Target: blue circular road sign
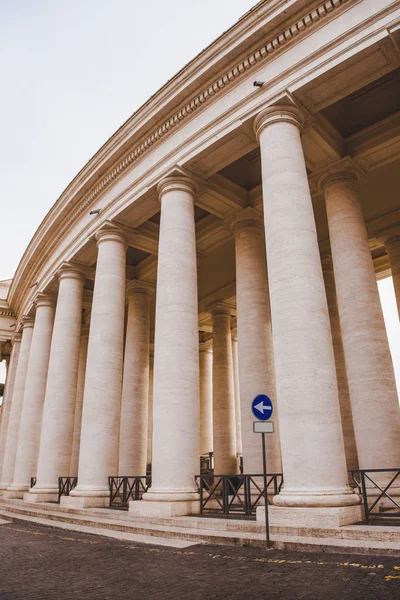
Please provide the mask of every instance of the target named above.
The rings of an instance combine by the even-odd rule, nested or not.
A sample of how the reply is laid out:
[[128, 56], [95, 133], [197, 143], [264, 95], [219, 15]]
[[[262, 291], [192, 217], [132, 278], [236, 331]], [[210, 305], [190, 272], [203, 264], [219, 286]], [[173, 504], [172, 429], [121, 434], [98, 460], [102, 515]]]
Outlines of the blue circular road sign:
[[263, 394], [258, 394], [254, 399], [252, 403], [252, 410], [253, 414], [258, 420], [265, 421], [269, 420], [271, 418], [273, 411], [273, 407], [272, 402], [268, 396]]

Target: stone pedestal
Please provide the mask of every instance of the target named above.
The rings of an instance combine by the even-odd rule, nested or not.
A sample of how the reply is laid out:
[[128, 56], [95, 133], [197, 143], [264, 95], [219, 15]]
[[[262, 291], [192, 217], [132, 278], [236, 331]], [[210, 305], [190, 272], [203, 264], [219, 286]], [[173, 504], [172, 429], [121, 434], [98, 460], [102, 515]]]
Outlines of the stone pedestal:
[[210, 342], [200, 342], [199, 356], [200, 376], [200, 453], [203, 455], [213, 451], [213, 414], [212, 369], [212, 364], [213, 356]]
[[138, 280], [130, 281], [127, 288], [128, 298], [128, 312], [126, 334], [122, 396], [119, 453], [119, 476], [142, 476], [146, 475], [147, 453], [148, 416], [149, 372], [150, 301], [151, 286]]
[[47, 377], [47, 382], [43, 413], [43, 421], [37, 470], [37, 481], [35, 487], [30, 490], [28, 501], [58, 501], [58, 478], [69, 476], [75, 413], [75, 407], [82, 314], [83, 288], [85, 280], [85, 274], [73, 265], [65, 264], [58, 273], [59, 288]]
[[158, 186], [161, 204], [156, 303], [156, 327], [155, 331], [152, 472], [152, 485], [141, 501], [131, 503], [130, 510], [133, 514], [157, 515], [161, 513], [186, 514], [192, 511], [193, 500], [198, 507], [198, 495], [195, 483], [195, 476], [199, 469], [199, 370], [197, 274], [194, 210], [194, 186], [188, 178], [179, 177], [164, 179]]
[[47, 294], [38, 294], [35, 300], [36, 313], [26, 377], [26, 382], [22, 407], [13, 483], [8, 490], [16, 493], [14, 497], [23, 498], [24, 492], [29, 491], [31, 478], [36, 476], [42, 423], [43, 408], [45, 395], [51, 343], [55, 310], [55, 298]]
[[262, 230], [262, 218], [253, 208], [246, 208], [237, 215], [231, 227], [235, 235], [237, 317], [239, 366], [239, 379], [241, 402], [241, 419], [244, 472], [252, 474], [262, 473], [261, 436], [253, 433], [253, 423], [255, 419], [251, 409], [252, 400], [259, 394], [266, 394], [272, 400], [274, 407], [273, 419], [275, 432], [266, 436], [268, 472], [279, 474], [282, 470], [279, 435], [278, 410], [276, 398], [274, 360], [265, 250], [265, 242]]
[[294, 106], [272, 106], [256, 117], [255, 129], [260, 142], [263, 185], [263, 200], [275, 365], [284, 483], [281, 493], [274, 498], [275, 503], [282, 506], [313, 507], [345, 506], [359, 503], [360, 499], [347, 485], [346, 465], [330, 324], [312, 204], [300, 135], [302, 115]]
[[[23, 399], [29, 358], [33, 332], [34, 320], [30, 317], [23, 317], [22, 322], [22, 335], [20, 349], [16, 371], [12, 400], [5, 446], [2, 473], [2, 479], [0, 485], [0, 490], [5, 490], [13, 483], [15, 462], [18, 440], [19, 429]], [[12, 492], [3, 492], [3, 496], [14, 497]]]
[[110, 224], [106, 226], [97, 233], [98, 254], [91, 316], [83, 406], [79, 461], [78, 484], [69, 497], [63, 497], [61, 501], [63, 505], [80, 507], [85, 506], [107, 506], [109, 502], [108, 477], [117, 475], [123, 357], [125, 298], [126, 240], [122, 232]]
[[[298, 507], [292, 507], [288, 508], [269, 505], [268, 519], [271, 527], [291, 528], [324, 529], [335, 529], [356, 523], [364, 521], [364, 513], [361, 505], [344, 506], [327, 508], [321, 507], [316, 508]], [[265, 507], [257, 507], [256, 517], [257, 523], [261, 525], [265, 525]]]
[[209, 309], [212, 315], [213, 331], [213, 431], [214, 473], [218, 475], [234, 474], [238, 473], [238, 463], [236, 455], [236, 436], [235, 403], [232, 347], [231, 328], [231, 312], [229, 307], [222, 303], [218, 303]]
[[357, 172], [340, 162], [330, 168], [330, 172], [321, 179], [320, 183], [325, 195], [331, 248], [341, 328], [359, 463], [361, 469], [384, 468], [394, 468], [400, 466], [400, 412], [393, 367], [367, 234], [357, 190]]
[[400, 317], [400, 234], [398, 235], [392, 236], [386, 239], [385, 244], [386, 250], [388, 254], [390, 263], [396, 300], [398, 311], [399, 319]]

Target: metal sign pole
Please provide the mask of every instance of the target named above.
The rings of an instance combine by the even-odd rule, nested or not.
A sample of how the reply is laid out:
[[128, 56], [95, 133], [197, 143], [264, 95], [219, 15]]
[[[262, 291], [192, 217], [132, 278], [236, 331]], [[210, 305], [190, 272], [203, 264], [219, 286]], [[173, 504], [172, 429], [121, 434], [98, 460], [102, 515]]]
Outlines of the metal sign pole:
[[265, 516], [266, 538], [266, 545], [267, 549], [270, 549], [271, 545], [270, 539], [269, 524], [268, 504], [267, 491], [267, 478], [266, 457], [266, 453], [265, 434], [266, 433], [262, 432], [262, 443], [263, 465], [264, 492], [265, 506]]

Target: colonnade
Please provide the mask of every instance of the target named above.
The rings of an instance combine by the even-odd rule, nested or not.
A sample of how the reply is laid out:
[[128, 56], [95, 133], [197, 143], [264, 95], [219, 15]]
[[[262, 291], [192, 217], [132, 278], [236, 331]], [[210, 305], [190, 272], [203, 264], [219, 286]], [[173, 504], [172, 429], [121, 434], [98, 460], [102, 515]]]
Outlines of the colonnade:
[[[141, 502], [130, 503], [133, 514], [174, 515], [198, 512], [198, 496], [194, 476], [199, 471], [199, 456], [213, 445], [216, 473], [238, 473], [237, 450], [242, 444], [245, 472], [261, 472], [259, 443], [252, 431], [251, 399], [264, 392], [275, 402], [275, 433], [268, 438], [269, 470], [284, 473], [284, 487], [274, 499], [275, 505], [293, 507], [342, 507], [358, 505], [359, 498], [348, 484], [348, 468], [400, 467], [400, 422], [395, 380], [367, 235], [357, 190], [357, 173], [340, 162], [319, 180], [326, 202], [331, 252], [321, 259], [301, 140], [302, 114], [295, 106], [273, 106], [258, 114], [254, 126], [261, 150], [264, 222], [251, 206], [240, 211], [232, 220], [236, 257], [237, 347], [231, 331], [231, 308], [221, 301], [208, 307], [213, 326], [212, 353], [209, 342], [199, 341], [196, 248], [194, 208], [196, 184], [186, 176], [167, 177], [158, 186], [161, 209], [159, 238], [154, 351], [154, 377], [149, 337], [151, 285], [135, 280], [126, 285], [125, 271], [127, 240], [123, 230], [108, 222], [96, 234], [98, 250], [90, 327], [81, 323], [85, 268], [69, 263], [60, 268], [58, 298], [43, 293], [36, 296], [36, 318], [24, 317], [14, 341], [8, 386], [12, 395], [0, 484], [5, 496], [37, 501], [56, 500], [59, 475], [78, 475], [78, 487], [61, 501], [76, 507], [107, 506], [109, 475], [144, 475], [151, 441], [152, 485]], [[399, 238], [391, 236], [387, 243], [399, 303], [400, 262]], [[29, 489], [32, 474], [38, 478], [35, 487]], [[126, 293], [129, 299], [125, 328]]]

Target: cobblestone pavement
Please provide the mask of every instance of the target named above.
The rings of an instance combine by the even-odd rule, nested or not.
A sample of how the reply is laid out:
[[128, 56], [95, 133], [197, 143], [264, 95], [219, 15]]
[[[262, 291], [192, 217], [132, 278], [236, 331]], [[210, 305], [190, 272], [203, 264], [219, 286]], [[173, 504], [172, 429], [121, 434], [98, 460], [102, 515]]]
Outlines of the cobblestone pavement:
[[69, 600], [74, 599], [105, 600], [146, 598], [150, 600], [165, 599], [199, 600], [239, 598], [247, 600], [277, 598], [287, 600], [343, 600], [358, 598], [363, 599], [400, 599], [400, 558], [272, 551], [254, 548], [196, 545], [182, 550], [120, 541], [102, 537], [31, 525], [8, 522], [0, 526], [0, 600]]

